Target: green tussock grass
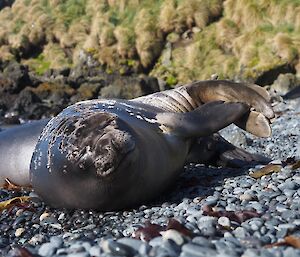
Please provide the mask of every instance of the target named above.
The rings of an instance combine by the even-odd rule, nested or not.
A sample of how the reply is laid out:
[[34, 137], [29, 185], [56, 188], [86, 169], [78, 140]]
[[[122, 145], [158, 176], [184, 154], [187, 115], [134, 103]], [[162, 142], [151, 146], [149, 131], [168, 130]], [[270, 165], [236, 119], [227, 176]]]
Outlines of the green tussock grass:
[[40, 54], [37, 58], [33, 59], [32, 59], [26, 63], [26, 64], [31, 66], [34, 71], [39, 75], [43, 75], [47, 70], [49, 70], [51, 64], [50, 62], [45, 60], [45, 56], [42, 54]]
[[[0, 13], [0, 47], [5, 50], [0, 57], [6, 58], [26, 56], [28, 63], [39, 72], [47, 68], [56, 68], [77, 64], [80, 51], [85, 51], [99, 62], [106, 70], [124, 72], [124, 65], [137, 72], [148, 72], [165, 80], [171, 85], [180, 82], [209, 78], [212, 74], [216, 73], [222, 78], [254, 80], [266, 71], [288, 63], [299, 72], [300, 32], [300, 1], [294, 0], [167, 0], [16, 0], [11, 8], [4, 8]], [[36, 46], [44, 49], [41, 59], [22, 54]], [[164, 61], [168, 42], [171, 43], [168, 62]]]

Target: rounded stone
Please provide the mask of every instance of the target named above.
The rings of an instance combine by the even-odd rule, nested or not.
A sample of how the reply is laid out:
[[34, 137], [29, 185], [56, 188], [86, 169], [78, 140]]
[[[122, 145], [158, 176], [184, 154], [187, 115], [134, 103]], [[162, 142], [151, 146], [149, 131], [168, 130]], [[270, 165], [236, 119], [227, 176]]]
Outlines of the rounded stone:
[[181, 233], [180, 234], [177, 230], [171, 229], [168, 230], [164, 232], [161, 232], [163, 240], [165, 241], [170, 240], [174, 241], [177, 245], [182, 245], [184, 243], [184, 239]]
[[25, 231], [25, 229], [23, 228], [17, 228], [15, 232], [15, 236], [18, 237], [20, 237]]
[[231, 226], [231, 222], [229, 218], [227, 217], [222, 216], [222, 218], [221, 216], [218, 220], [218, 224], [223, 227], [228, 228]]
[[189, 243], [182, 246], [182, 252], [186, 253], [187, 255], [190, 254], [190, 256], [196, 256], [200, 257], [211, 256], [216, 256], [217, 254], [216, 250], [202, 246], [197, 245], [193, 243]]
[[140, 240], [135, 239], [131, 238], [126, 237], [122, 238], [121, 238], [117, 240], [117, 242], [130, 247], [137, 251], [139, 251], [140, 248], [142, 244], [143, 244], [145, 243]]
[[46, 243], [42, 244], [38, 251], [38, 254], [42, 256], [51, 256], [55, 254], [56, 248], [53, 244], [48, 242], [49, 243]]

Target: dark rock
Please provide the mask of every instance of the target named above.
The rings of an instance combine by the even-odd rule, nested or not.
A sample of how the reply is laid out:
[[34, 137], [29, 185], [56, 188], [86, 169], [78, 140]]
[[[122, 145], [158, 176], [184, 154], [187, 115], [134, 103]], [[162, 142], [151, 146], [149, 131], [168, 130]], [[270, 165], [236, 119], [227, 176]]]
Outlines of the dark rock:
[[35, 88], [36, 87], [43, 82], [44, 82], [43, 76], [38, 75], [34, 72], [33, 71], [29, 71], [29, 74], [28, 72], [30, 79], [31, 83], [30, 86]]
[[83, 83], [77, 90], [77, 91], [76, 95], [72, 96], [70, 100], [71, 100], [71, 103], [74, 103], [79, 101], [86, 100], [90, 99], [97, 98], [98, 95], [101, 87], [103, 87], [103, 83], [105, 83], [104, 81], [100, 82], [96, 81], [98, 82], [91, 82]]
[[8, 244], [9, 246], [9, 240], [6, 238], [0, 238], [0, 249], [6, 247]]
[[265, 72], [256, 79], [255, 84], [257, 84], [263, 86], [272, 84], [280, 74], [289, 73], [294, 73], [296, 72], [294, 67], [290, 65], [286, 64], [278, 67], [275, 67]]
[[106, 80], [107, 74], [104, 73], [101, 69], [93, 67], [92, 68], [85, 65], [79, 64], [81, 65], [78, 65], [71, 70], [70, 70], [68, 78], [69, 83], [75, 88], [79, 87], [82, 83], [87, 82], [88, 79], [92, 77], [102, 77], [100, 78]]
[[58, 107], [56, 106], [47, 105], [41, 102], [41, 101], [34, 93], [29, 90], [23, 90], [19, 96], [16, 100], [15, 105], [10, 109], [17, 113], [16, 114], [16, 115], [21, 118], [26, 120], [30, 119], [34, 119], [34, 120], [52, 116], [55, 115], [60, 112], [63, 108], [63, 106]]
[[5, 111], [7, 110], [7, 106], [6, 105], [2, 100], [1, 98], [0, 101], [0, 116], [3, 116]]
[[16, 62], [10, 62], [4, 69], [0, 77], [1, 80], [4, 80], [4, 83], [0, 88], [2, 88], [2, 91], [12, 93], [19, 93], [26, 86], [30, 85], [30, 78], [28, 72], [28, 67], [20, 64]]
[[[3, 122], [9, 124], [16, 124], [15, 120], [16, 122], [17, 120], [17, 124], [19, 123], [18, 118], [16, 115], [19, 114], [15, 112], [12, 108], [17, 97], [17, 94], [11, 94], [7, 92], [1, 92], [1, 89], [0, 90], [0, 96], [1, 94], [0, 101], [0, 118], [3, 119], [8, 120]], [[9, 121], [12, 117], [13, 122]], [[0, 80], [1, 82], [1, 78]], [[1, 88], [1, 84], [0, 87]]]
[[71, 70], [69, 69], [71, 68], [66, 68], [58, 70], [58, 75], [63, 75], [61, 76], [68, 77], [69, 75]]
[[300, 96], [300, 86], [299, 86], [295, 88], [290, 91], [283, 96], [283, 99], [292, 99], [299, 98]]
[[101, 89], [100, 94], [101, 97], [106, 98], [113, 98], [130, 99], [145, 95], [159, 91], [159, 87], [158, 83], [156, 79], [146, 79], [138, 77], [123, 77], [121, 76], [107, 86]]
[[273, 90], [275, 94], [283, 95], [287, 93], [298, 85], [300, 84], [300, 82], [297, 78], [295, 74], [289, 73], [285, 73], [287, 74], [280, 74], [271, 86], [271, 90]]
[[68, 103], [70, 97], [75, 94], [75, 90], [70, 87], [69, 85], [56, 83], [48, 83], [46, 82], [41, 84], [36, 88], [32, 89], [32, 90], [41, 100], [50, 103], [48, 104], [53, 104], [57, 105], [66, 104]]
[[73, 69], [67, 68], [60, 70], [51, 69], [41, 76], [38, 75], [33, 72], [28, 72], [27, 67], [15, 62], [9, 62], [1, 65], [0, 82], [0, 92], [1, 96], [0, 103], [0, 117], [13, 117], [13, 122], [7, 121], [3, 123], [19, 123], [19, 118], [28, 119], [37, 119], [44, 118], [58, 114], [64, 108], [69, 105], [79, 101], [101, 97], [110, 98], [122, 98], [129, 99], [159, 91], [159, 84], [156, 78], [144, 76], [143, 77], [131, 76], [122, 76], [118, 74], [109, 74], [105, 73], [99, 64], [89, 63], [87, 55], [84, 61]]
[[25, 89], [21, 91], [18, 97], [15, 101], [13, 108], [13, 110], [18, 111], [18, 113], [24, 113], [28, 112], [33, 104], [42, 102], [41, 101], [40, 98], [33, 92], [31, 90]]
[[14, 0], [3, 0], [1, 1], [0, 2], [0, 10], [4, 9], [3, 8], [12, 6], [12, 5], [14, 2]]
[[146, 94], [149, 94], [160, 91], [160, 88], [158, 80], [156, 77], [152, 77], [147, 76], [143, 77], [142, 78], [144, 82], [144, 88], [145, 86], [144, 90]]
[[6, 93], [10, 93], [14, 90], [14, 86], [15, 86], [12, 80], [8, 78], [5, 78], [1, 73], [0, 75], [0, 90], [1, 94]]
[[6, 114], [2, 120], [2, 123], [8, 125], [16, 125], [20, 124], [20, 120], [18, 116], [14, 113], [8, 113], [8, 115]]

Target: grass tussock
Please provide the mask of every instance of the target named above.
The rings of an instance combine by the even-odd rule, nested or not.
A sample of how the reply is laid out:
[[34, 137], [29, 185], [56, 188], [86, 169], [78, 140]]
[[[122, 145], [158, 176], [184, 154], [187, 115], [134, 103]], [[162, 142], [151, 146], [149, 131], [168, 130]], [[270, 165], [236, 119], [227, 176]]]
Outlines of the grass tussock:
[[[43, 70], [48, 67], [54, 68], [78, 63], [83, 51], [95, 58], [110, 71], [121, 70], [124, 64], [133, 66], [138, 70], [148, 71], [152, 69], [151, 74], [155, 75], [167, 80], [172, 84], [181, 81], [209, 78], [214, 72], [225, 78], [255, 79], [267, 70], [285, 64], [293, 65], [298, 71], [299, 64], [300, 40], [300, 2], [296, 0], [238, 0], [157, 0], [153, 1], [143, 0], [16, 0], [11, 8], [4, 8], [0, 13], [0, 60], [27, 57], [22, 61], [30, 63], [34, 69]], [[36, 47], [42, 50], [42, 54], [37, 58], [34, 54], [30, 57], [31, 51]], [[168, 52], [168, 62], [164, 61], [165, 52]], [[170, 38], [176, 38], [173, 42]]]
[[259, 1], [249, 0], [243, 0], [239, 1], [231, 0], [227, 0], [223, 2], [223, 15], [218, 21], [211, 25], [206, 25], [198, 35], [193, 35], [192, 41], [179, 47], [173, 47], [172, 52], [171, 65], [165, 66], [161, 63], [155, 67], [151, 74], [163, 77], [167, 74], [172, 74], [181, 81], [185, 81], [197, 79], [205, 79], [209, 78], [211, 74], [216, 73], [221, 77], [254, 81], [266, 71], [288, 64], [294, 67], [296, 71], [300, 71], [299, 57], [300, 49], [300, 28], [299, 24], [300, 18], [300, 2], [291, 0], [278, 1], [276, 0], [263, 0]]

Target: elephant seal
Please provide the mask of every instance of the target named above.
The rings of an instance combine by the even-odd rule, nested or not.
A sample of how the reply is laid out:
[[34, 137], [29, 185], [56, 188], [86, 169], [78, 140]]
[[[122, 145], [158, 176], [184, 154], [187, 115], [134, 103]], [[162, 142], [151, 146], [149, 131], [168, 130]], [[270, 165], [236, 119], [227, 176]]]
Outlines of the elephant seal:
[[[261, 161], [265, 159], [247, 153], [231, 145], [223, 139], [213, 136], [215, 132], [234, 122], [242, 128], [256, 135], [264, 137], [269, 136], [271, 132], [269, 121], [275, 116], [268, 100], [268, 94], [258, 86], [235, 83], [227, 81], [213, 80], [196, 82], [173, 89], [130, 100], [99, 99], [80, 102], [68, 107], [47, 123], [40, 135], [32, 156], [30, 164], [30, 182], [35, 190], [50, 206], [57, 207], [108, 210], [118, 210], [135, 206], [154, 198], [164, 191], [178, 176], [186, 162], [192, 160], [207, 162], [218, 159], [222, 154], [225, 161], [230, 161], [236, 155], [237, 159], [248, 161], [256, 160]], [[214, 146], [225, 146], [216, 155]], [[9, 176], [14, 175], [10, 171]], [[30, 145], [34, 144], [32, 139]]]

